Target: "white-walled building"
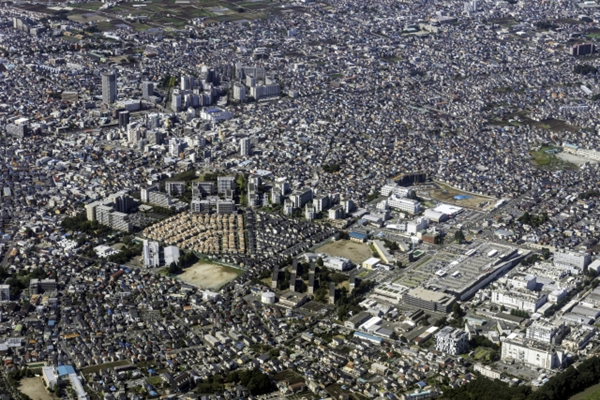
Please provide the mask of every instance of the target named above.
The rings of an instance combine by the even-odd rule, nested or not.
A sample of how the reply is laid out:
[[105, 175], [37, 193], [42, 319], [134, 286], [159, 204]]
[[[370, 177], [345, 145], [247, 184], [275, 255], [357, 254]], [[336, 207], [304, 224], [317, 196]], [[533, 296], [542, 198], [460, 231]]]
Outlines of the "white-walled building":
[[434, 337], [435, 349], [442, 352], [453, 355], [457, 355], [465, 353], [468, 349], [468, 334], [463, 330], [446, 326], [439, 331]]
[[567, 267], [571, 269], [575, 269], [583, 272], [584, 268], [590, 264], [591, 258], [590, 254], [586, 253], [571, 253], [555, 252], [553, 260], [555, 265], [563, 267]]
[[343, 271], [350, 268], [352, 265], [349, 259], [338, 257], [328, 256], [323, 258], [323, 263], [324, 267], [340, 271]]
[[514, 360], [515, 362], [538, 368], [551, 369], [559, 368], [564, 365], [566, 357], [564, 351], [559, 351], [548, 345], [539, 345], [532, 341], [519, 341], [506, 339], [502, 345], [501, 359], [504, 361]]
[[536, 312], [542, 305], [546, 303], [547, 295], [540, 292], [534, 292], [514, 289], [510, 290], [498, 289], [492, 291], [491, 302], [495, 304], [502, 305], [507, 307], [530, 312]]
[[388, 204], [391, 208], [407, 212], [411, 214], [417, 214], [420, 210], [420, 203], [415, 200], [404, 198], [400, 198], [394, 195], [391, 195], [388, 200]]

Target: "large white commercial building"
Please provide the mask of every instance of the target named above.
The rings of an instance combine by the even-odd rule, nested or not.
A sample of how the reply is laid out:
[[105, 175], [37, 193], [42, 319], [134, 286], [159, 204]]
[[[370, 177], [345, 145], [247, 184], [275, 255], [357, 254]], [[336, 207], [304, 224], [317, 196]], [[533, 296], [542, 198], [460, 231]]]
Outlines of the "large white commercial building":
[[540, 320], [537, 320], [530, 325], [527, 329], [526, 334], [527, 339], [543, 343], [551, 344], [555, 344], [560, 341], [566, 332], [566, 329], [564, 323], [552, 323]]
[[591, 258], [590, 254], [586, 253], [570, 253], [556, 252], [553, 259], [555, 265], [563, 267], [567, 267], [571, 269], [575, 269], [583, 272], [584, 268], [588, 266], [591, 262]]
[[412, 196], [415, 191], [411, 188], [404, 187], [393, 184], [386, 184], [381, 188], [380, 193], [383, 196], [389, 196], [391, 193], [397, 197], [404, 198]]
[[542, 305], [546, 303], [547, 295], [540, 292], [535, 292], [512, 289], [514, 290], [505, 290], [501, 289], [492, 291], [491, 302], [495, 304], [502, 305], [507, 307], [530, 312], [536, 312]]
[[446, 326], [439, 331], [434, 337], [435, 349], [442, 352], [453, 355], [457, 355], [465, 353], [468, 349], [468, 334], [463, 330]]
[[200, 115], [201, 119], [209, 121], [214, 123], [232, 118], [234, 116], [231, 112], [217, 108], [216, 106], [212, 108], [207, 108], [201, 111]]
[[350, 268], [352, 264], [351, 264], [350, 260], [345, 258], [339, 257], [328, 256], [323, 259], [323, 265], [327, 268], [343, 271]]
[[420, 203], [415, 200], [404, 198], [400, 198], [394, 195], [391, 195], [388, 200], [388, 204], [390, 207], [398, 210], [407, 212], [411, 214], [417, 214], [420, 210]]
[[506, 339], [502, 345], [501, 359], [504, 361], [514, 360], [516, 362], [537, 368], [552, 369], [558, 368], [564, 365], [566, 357], [564, 352], [556, 349], [549, 345], [540, 345], [532, 341], [520, 341]]

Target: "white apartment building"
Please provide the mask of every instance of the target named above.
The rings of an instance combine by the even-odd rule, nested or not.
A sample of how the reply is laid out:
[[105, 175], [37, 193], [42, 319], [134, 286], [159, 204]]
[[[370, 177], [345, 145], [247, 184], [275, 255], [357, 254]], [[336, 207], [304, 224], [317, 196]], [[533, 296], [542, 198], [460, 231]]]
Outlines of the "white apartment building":
[[452, 355], [458, 355], [467, 352], [468, 348], [468, 334], [463, 330], [446, 326], [437, 333], [435, 334], [434, 341], [436, 350]]
[[160, 253], [159, 242], [154, 241], [143, 240], [143, 259], [144, 267], [149, 268], [155, 268], [160, 266]]

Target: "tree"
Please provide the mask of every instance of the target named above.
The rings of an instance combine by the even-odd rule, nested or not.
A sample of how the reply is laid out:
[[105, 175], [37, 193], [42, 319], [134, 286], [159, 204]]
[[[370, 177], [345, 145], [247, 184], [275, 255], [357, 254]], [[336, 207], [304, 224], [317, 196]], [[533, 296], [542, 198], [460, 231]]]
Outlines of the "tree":
[[452, 307], [452, 309], [453, 317], [457, 319], [463, 316], [463, 312], [460, 305], [458, 303], [454, 303]]
[[463, 232], [461, 231], [463, 230], [457, 230], [454, 235], [454, 238], [456, 242], [460, 244], [461, 243], [465, 241], [465, 237]]

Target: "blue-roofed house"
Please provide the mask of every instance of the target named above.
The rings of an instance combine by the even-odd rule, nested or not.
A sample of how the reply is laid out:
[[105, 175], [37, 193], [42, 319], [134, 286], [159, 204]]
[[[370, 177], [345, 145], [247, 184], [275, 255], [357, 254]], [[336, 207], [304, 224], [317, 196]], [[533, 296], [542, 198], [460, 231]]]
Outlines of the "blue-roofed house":
[[357, 232], [350, 232], [349, 235], [350, 240], [353, 241], [363, 243], [366, 241], [368, 236], [365, 234]]
[[57, 369], [57, 373], [59, 377], [67, 376], [70, 374], [74, 374], [75, 372], [74, 368], [70, 365], [65, 365], [63, 366], [59, 366]]

